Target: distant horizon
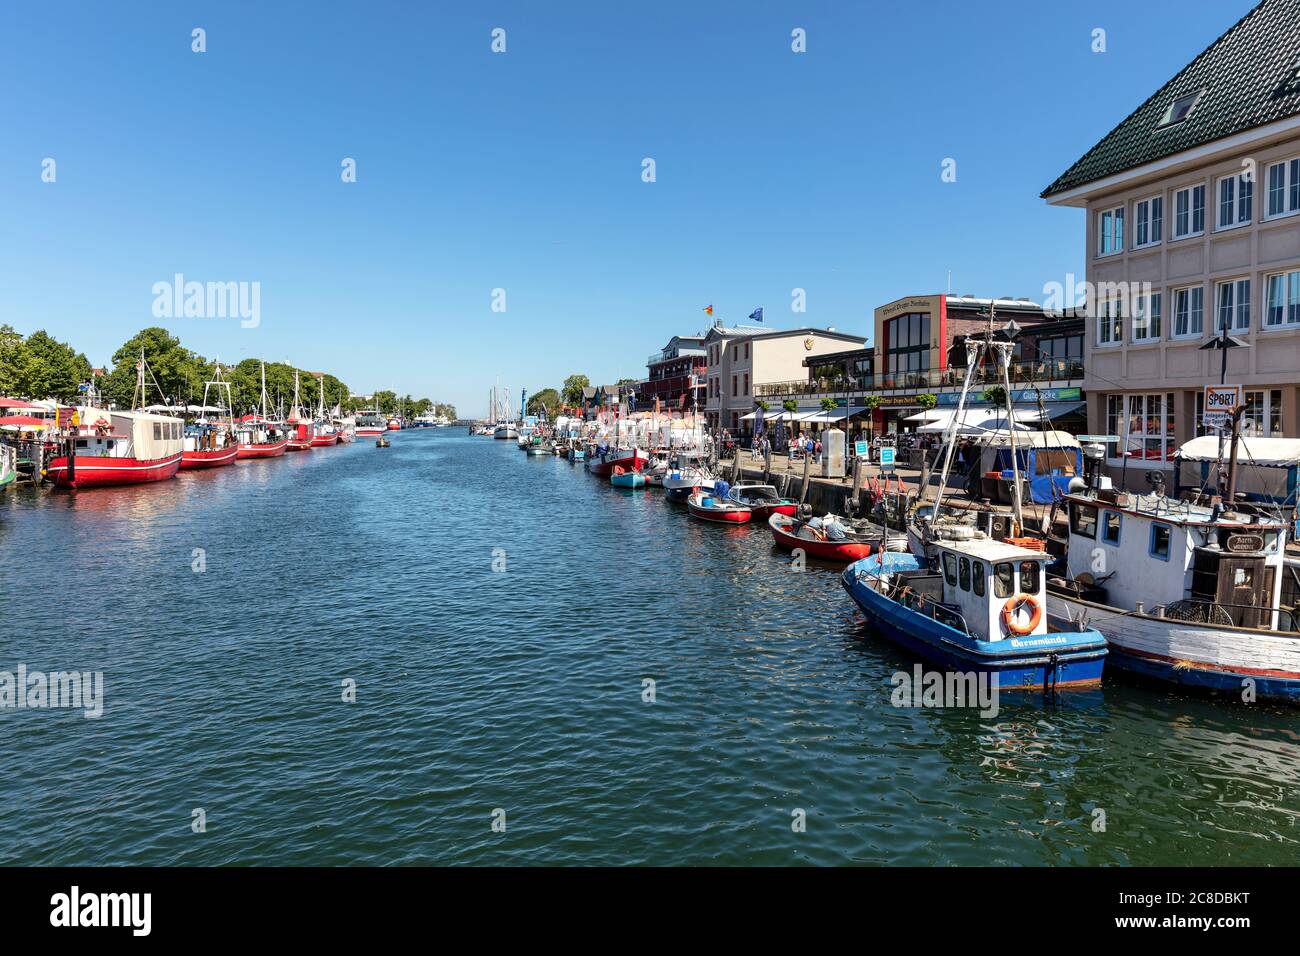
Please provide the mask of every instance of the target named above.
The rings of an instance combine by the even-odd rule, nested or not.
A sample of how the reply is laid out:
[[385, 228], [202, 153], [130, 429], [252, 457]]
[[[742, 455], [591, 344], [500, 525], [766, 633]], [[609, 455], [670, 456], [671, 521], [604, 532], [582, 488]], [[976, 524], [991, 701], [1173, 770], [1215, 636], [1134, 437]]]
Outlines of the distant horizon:
[[[386, 390], [453, 404], [462, 418], [482, 418], [495, 380], [535, 392], [582, 373], [596, 384], [646, 376], [645, 359], [675, 335], [706, 334], [715, 317], [739, 325], [759, 306], [772, 330], [810, 326], [871, 338], [874, 308], [901, 297], [944, 292], [1044, 301], [1048, 284], [1084, 274], [1083, 212], [1046, 206], [1038, 193], [1254, 4], [1207, 5], [1197, 16], [1170, 0], [1139, 6], [1104, 0], [1077, 11], [1011, 1], [992, 11], [947, 3], [923, 18], [901, 9], [798, 10], [770, 1], [737, 10], [672, 3], [649, 11], [581, 2], [549, 10], [522, 3], [439, 11], [384, 1], [313, 18], [241, 0], [203, 11], [150, 1], [115, 9], [86, 1], [12, 13], [0, 74], [20, 95], [5, 103], [9, 147], [0, 158], [0, 195], [11, 225], [0, 237], [0, 321], [27, 335], [42, 328], [101, 367], [138, 330], [159, 324], [195, 352], [235, 364], [250, 356], [330, 372], [361, 395]], [[204, 287], [207, 305], [188, 312], [180, 278]], [[1105, 51], [1094, 53], [1096, 29], [1105, 29]]]

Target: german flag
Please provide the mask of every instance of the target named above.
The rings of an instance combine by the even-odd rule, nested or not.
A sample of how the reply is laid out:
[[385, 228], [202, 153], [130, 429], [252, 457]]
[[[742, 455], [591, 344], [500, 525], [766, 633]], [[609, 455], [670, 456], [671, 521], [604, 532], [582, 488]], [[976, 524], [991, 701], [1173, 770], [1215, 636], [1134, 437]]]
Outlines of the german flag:
[[707, 315], [712, 316], [713, 314], [713, 307], [711, 303], [710, 305], [704, 308], [703, 310]]

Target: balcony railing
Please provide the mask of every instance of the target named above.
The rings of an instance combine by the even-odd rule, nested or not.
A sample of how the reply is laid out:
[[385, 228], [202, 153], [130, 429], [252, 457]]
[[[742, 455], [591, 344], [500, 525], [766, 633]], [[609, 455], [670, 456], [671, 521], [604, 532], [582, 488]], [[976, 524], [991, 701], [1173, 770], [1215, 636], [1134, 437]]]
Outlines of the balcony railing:
[[[966, 368], [950, 369], [873, 375], [823, 377], [816, 379], [764, 384], [756, 386], [755, 393], [758, 397], [817, 395], [835, 393], [938, 388], [960, 388], [965, 376]], [[1077, 359], [1013, 362], [1008, 370], [1012, 387], [1042, 383], [1082, 381], [1084, 372], [1083, 363]], [[1001, 384], [1001, 371], [995, 364], [977, 368], [972, 378], [972, 386], [984, 387]]]

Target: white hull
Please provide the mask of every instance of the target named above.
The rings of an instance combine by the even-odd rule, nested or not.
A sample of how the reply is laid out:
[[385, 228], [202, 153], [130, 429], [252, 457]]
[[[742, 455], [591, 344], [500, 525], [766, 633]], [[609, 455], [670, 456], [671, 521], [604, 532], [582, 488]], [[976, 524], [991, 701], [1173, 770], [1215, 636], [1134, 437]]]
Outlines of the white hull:
[[1237, 680], [1248, 677], [1300, 680], [1300, 634], [1287, 634], [1254, 629], [1206, 625], [1130, 613], [1074, 600], [1049, 591], [1048, 610], [1055, 615], [1076, 617], [1086, 613], [1089, 625], [1101, 631], [1120, 659], [1116, 663], [1123, 668], [1122, 654], [1147, 664], [1141, 668], [1144, 672], [1167, 671], [1174, 677], [1180, 672], [1204, 671]]

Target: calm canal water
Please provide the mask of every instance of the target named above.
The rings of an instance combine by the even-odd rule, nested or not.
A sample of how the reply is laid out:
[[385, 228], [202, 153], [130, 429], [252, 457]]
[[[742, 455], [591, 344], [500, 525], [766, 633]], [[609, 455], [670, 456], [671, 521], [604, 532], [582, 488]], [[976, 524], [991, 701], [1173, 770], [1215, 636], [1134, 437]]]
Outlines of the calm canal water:
[[[387, 451], [368, 442], [189, 475], [158, 486], [71, 494], [21, 490], [0, 496], [0, 569], [7, 595], [0, 670], [103, 670], [106, 712], [97, 721], [69, 711], [0, 710], [0, 864], [1290, 864], [1300, 841], [1300, 713], [1241, 708], [1120, 684], [1058, 700], [1006, 695], [994, 721], [970, 711], [894, 709], [889, 677], [914, 662], [867, 632], [830, 566], [796, 573], [764, 529], [701, 526], [655, 491], [620, 492], [564, 461], [524, 457], [510, 443], [467, 437], [459, 430], [396, 433]], [[807, 811], [807, 832], [791, 832], [793, 809]], [[207, 833], [191, 832], [193, 809], [205, 810]], [[656, 702], [642, 702], [643, 678], [656, 681]], [[343, 680], [356, 681], [356, 704], [342, 702]], [[495, 809], [505, 809], [506, 832], [491, 829]], [[206, 552], [206, 571], [194, 573], [194, 548]], [[1105, 832], [1094, 832], [1094, 808], [1105, 810]], [[493, 572], [494, 548], [504, 551], [505, 572]]]

